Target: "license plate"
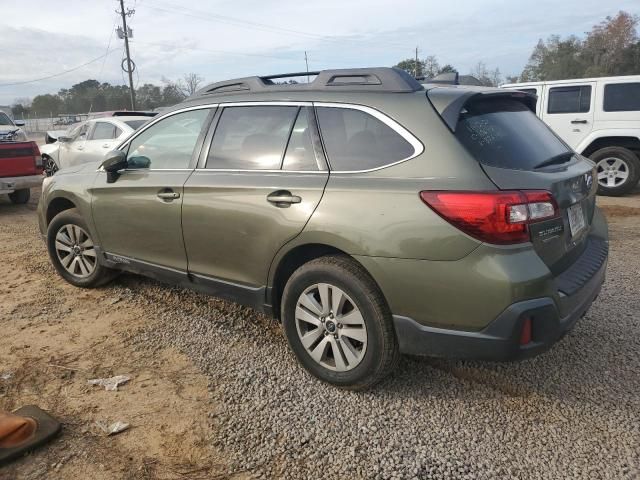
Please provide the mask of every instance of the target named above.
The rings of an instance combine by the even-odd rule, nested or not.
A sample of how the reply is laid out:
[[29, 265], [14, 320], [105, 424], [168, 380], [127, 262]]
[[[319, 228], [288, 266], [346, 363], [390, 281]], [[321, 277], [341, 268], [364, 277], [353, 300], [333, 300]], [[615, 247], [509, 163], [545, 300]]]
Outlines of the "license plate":
[[568, 217], [571, 235], [573, 238], [584, 229], [585, 225], [585, 220], [581, 204], [577, 203], [568, 208]]

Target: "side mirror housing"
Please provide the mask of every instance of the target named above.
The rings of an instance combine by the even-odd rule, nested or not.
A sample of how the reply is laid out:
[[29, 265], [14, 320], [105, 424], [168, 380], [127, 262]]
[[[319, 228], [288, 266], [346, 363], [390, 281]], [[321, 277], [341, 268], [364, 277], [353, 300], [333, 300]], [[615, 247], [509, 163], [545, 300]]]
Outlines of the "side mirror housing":
[[24, 120], [15, 120], [14, 122], [15, 126], [22, 127], [23, 127], [27, 124], [26, 123]]
[[126, 155], [123, 151], [115, 150], [110, 152], [106, 155], [106, 159], [102, 162], [101, 166], [107, 173], [107, 183], [114, 183], [120, 176], [119, 172], [124, 169], [127, 168], [128, 164]]
[[62, 135], [57, 137], [57, 141], [61, 143], [71, 142], [72, 141], [72, 137]]

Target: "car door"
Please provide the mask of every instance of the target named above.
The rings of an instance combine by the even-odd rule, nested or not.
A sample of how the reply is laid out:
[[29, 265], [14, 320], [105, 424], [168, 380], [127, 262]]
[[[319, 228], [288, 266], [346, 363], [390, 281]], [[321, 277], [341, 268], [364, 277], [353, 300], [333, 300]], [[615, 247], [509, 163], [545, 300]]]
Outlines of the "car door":
[[219, 109], [203, 150], [200, 166], [185, 184], [183, 208], [183, 230], [191, 277], [197, 282], [207, 283], [210, 289], [215, 287], [218, 295], [246, 303], [258, 302], [267, 278], [269, 267], [278, 250], [301, 232], [319, 202], [328, 178], [328, 172], [323, 158], [311, 103], [231, 104]]
[[589, 134], [593, 128], [595, 99], [595, 82], [581, 82], [565, 85], [558, 85], [554, 84], [545, 86], [544, 103], [544, 108], [542, 112], [542, 119], [568, 144], [575, 149]]
[[80, 156], [83, 152], [90, 125], [90, 122], [84, 122], [71, 130], [68, 136], [68, 141], [60, 142], [58, 160], [60, 169], [66, 168], [77, 165], [81, 163], [81, 158]]
[[153, 273], [170, 275], [174, 272], [186, 271], [187, 264], [181, 225], [181, 214], [184, 183], [193, 171], [211, 113], [211, 108], [198, 108], [174, 113], [155, 121], [132, 137], [122, 148], [127, 154], [128, 166], [113, 183], [108, 183], [106, 172], [99, 174], [91, 190], [93, 216], [101, 247], [113, 261], [120, 262]]
[[117, 147], [118, 143], [118, 137], [122, 134], [122, 130], [111, 122], [106, 120], [96, 121], [90, 131], [84, 144], [82, 152], [78, 155], [79, 161], [84, 162], [98, 161], [104, 158], [105, 154]]

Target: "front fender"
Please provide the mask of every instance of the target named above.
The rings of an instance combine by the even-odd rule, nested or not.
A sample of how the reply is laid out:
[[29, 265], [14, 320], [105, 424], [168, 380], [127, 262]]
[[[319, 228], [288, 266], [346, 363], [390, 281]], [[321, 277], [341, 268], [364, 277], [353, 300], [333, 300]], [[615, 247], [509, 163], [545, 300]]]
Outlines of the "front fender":
[[599, 129], [592, 132], [576, 147], [575, 151], [581, 154], [595, 141], [602, 138], [613, 137], [625, 137], [634, 138], [640, 141], [640, 128], [610, 128], [608, 129]]

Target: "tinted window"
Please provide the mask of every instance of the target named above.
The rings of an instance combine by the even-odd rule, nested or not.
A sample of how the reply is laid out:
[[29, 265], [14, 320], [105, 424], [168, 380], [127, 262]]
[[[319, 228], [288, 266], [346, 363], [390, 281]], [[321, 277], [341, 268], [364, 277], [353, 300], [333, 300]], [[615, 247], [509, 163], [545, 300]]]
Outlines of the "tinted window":
[[299, 107], [291, 106], [250, 106], [248, 107], [228, 107], [224, 109], [217, 125], [207, 161], [207, 168], [224, 169], [263, 170], [280, 169], [287, 144]]
[[9, 117], [9, 116], [2, 112], [0, 112], [0, 125], [7, 126], [13, 126], [13, 123]]
[[518, 90], [525, 93], [535, 95], [537, 95], [537, 90], [534, 88], [519, 88]]
[[319, 170], [313, 148], [309, 118], [313, 110], [306, 108], [302, 108], [299, 112], [296, 122], [291, 133], [283, 163], [282, 170], [293, 170], [300, 171]]
[[604, 103], [603, 105], [604, 111], [610, 112], [621, 111], [640, 111], [640, 83], [623, 83], [619, 84], [607, 84], [604, 88]]
[[524, 105], [518, 101], [506, 99], [477, 101], [465, 106], [456, 127], [455, 135], [459, 140], [478, 161], [486, 165], [504, 168], [527, 170], [531, 169], [550, 159], [571, 152], [555, 134]]
[[414, 154], [414, 149], [411, 144], [389, 126], [366, 112], [354, 109], [330, 107], [321, 107], [317, 109], [319, 125], [326, 150], [332, 169], [340, 171], [366, 170], [385, 166], [407, 158]]
[[591, 86], [588, 85], [584, 86], [558, 87], [551, 88], [549, 94], [548, 113], [584, 113], [589, 112], [590, 108], [591, 94]]
[[117, 128], [113, 124], [105, 122], [96, 122], [91, 138], [91, 139], [95, 140], [108, 139], [112, 139], [116, 138], [115, 132]]
[[136, 130], [146, 123], [149, 120], [132, 120], [128, 121], [123, 122], [134, 130]]
[[208, 109], [199, 109], [173, 115], [159, 121], [132, 140], [129, 148], [128, 159], [131, 168], [176, 169], [188, 167], [199, 136], [209, 111]]

